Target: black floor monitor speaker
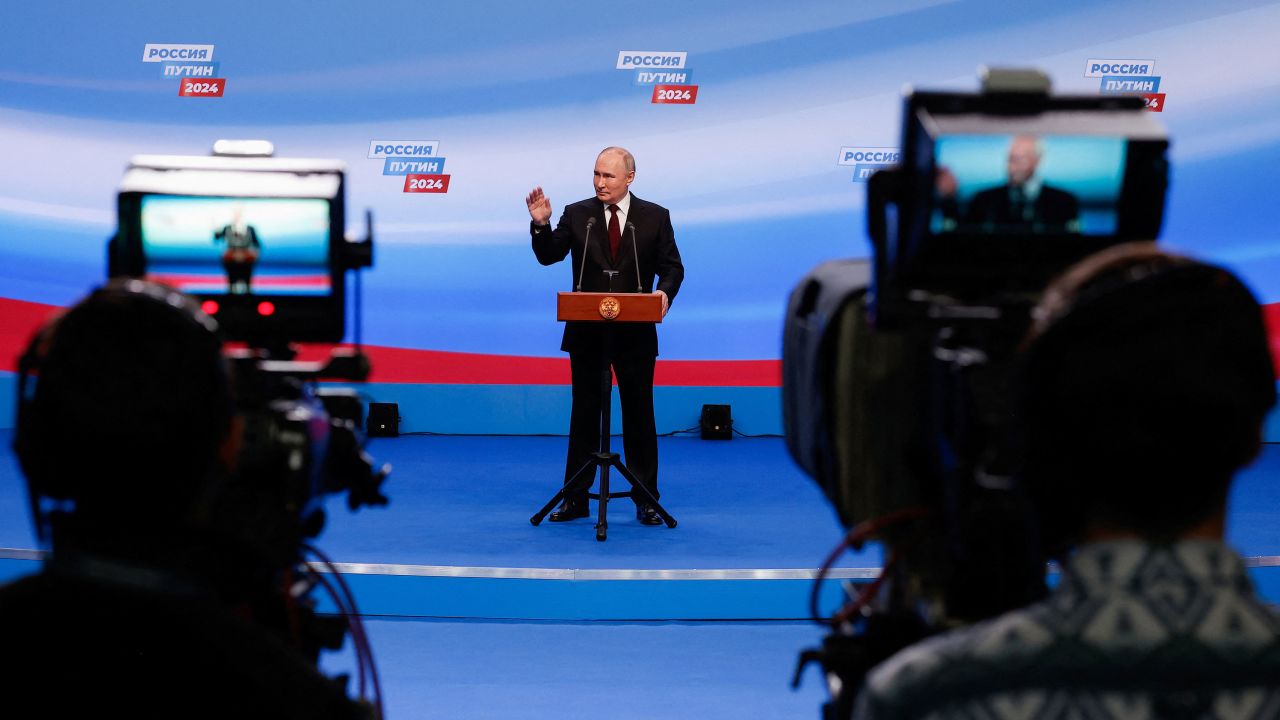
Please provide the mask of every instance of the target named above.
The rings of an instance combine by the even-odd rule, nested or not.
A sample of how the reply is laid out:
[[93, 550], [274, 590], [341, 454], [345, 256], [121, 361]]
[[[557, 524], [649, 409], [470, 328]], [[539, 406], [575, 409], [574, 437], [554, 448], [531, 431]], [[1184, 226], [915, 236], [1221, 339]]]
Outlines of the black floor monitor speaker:
[[366, 430], [369, 437], [398, 437], [400, 418], [397, 403], [382, 403], [373, 402], [369, 404]]
[[700, 423], [702, 439], [730, 440], [733, 435], [733, 423], [730, 405], [719, 405], [703, 404]]

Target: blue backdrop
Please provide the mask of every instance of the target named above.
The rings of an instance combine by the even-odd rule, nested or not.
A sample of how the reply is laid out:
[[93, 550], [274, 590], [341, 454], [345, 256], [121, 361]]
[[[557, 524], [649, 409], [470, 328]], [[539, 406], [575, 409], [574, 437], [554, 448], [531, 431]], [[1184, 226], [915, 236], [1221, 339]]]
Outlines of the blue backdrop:
[[[1280, 82], [1280, 4], [1273, 2], [948, 2], [943, 0], [652, 2], [614, 7], [573, 3], [373, 2], [268, 3], [231, 0], [215, 4], [46, 2], [6, 4], [0, 12], [0, 158], [0, 311], [10, 355], [29, 324], [33, 304], [65, 306], [103, 276], [103, 242], [114, 226], [114, 191], [131, 154], [205, 154], [220, 136], [272, 139], [281, 155], [338, 158], [348, 163], [348, 204], [375, 210], [378, 264], [366, 279], [364, 342], [391, 348], [523, 356], [556, 356], [561, 328], [552, 319], [552, 293], [569, 287], [569, 267], [539, 267], [529, 250], [524, 195], [535, 184], [545, 188], [556, 209], [588, 195], [595, 153], [607, 145], [626, 145], [638, 159], [634, 194], [670, 207], [687, 270], [686, 283], [660, 334], [663, 360], [777, 360], [785, 293], [807, 269], [826, 258], [867, 254], [862, 215], [865, 189], [851, 166], [838, 164], [843, 147], [895, 147], [904, 85], [973, 89], [979, 64], [1034, 66], [1050, 72], [1059, 91], [1101, 92], [1091, 59], [1145, 59], [1163, 94], [1159, 118], [1172, 132], [1173, 175], [1164, 242], [1239, 269], [1267, 303], [1280, 302], [1279, 214], [1270, 193], [1280, 182], [1280, 98], [1270, 93]], [[421, 429], [450, 430], [457, 421], [479, 424], [512, 398], [492, 388], [502, 380], [476, 374], [474, 403], [437, 410], [429, 390], [399, 388]], [[143, 62], [147, 45], [212, 45], [208, 71], [225, 82], [221, 97], [180, 97], [184, 63]], [[698, 86], [692, 104], [654, 104], [652, 79], [619, 67], [622, 53], [684, 53], [684, 68], [647, 68], [688, 74], [681, 84]], [[380, 139], [435, 144], [422, 167], [449, 176], [448, 192], [405, 193], [405, 175], [370, 149]], [[776, 389], [765, 382], [744, 405], [756, 430], [776, 430]], [[695, 401], [716, 401], [690, 380], [670, 423], [696, 420]], [[560, 415], [540, 429], [564, 430]]]

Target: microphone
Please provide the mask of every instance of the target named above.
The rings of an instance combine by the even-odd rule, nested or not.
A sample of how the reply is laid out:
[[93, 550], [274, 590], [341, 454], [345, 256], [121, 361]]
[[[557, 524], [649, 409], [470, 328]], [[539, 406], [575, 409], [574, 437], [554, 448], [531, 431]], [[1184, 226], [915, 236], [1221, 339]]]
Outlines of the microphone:
[[587, 219], [586, 226], [586, 235], [584, 241], [582, 261], [580, 267], [576, 291], [581, 292], [583, 276], [585, 271], [585, 264], [588, 250], [590, 234], [593, 227], [597, 219], [593, 216]]
[[633, 247], [633, 252], [636, 270], [637, 288], [637, 293], [643, 293], [643, 287], [639, 267], [639, 260], [635, 234], [635, 227], [633, 223], [629, 221], [625, 224], [631, 234]]

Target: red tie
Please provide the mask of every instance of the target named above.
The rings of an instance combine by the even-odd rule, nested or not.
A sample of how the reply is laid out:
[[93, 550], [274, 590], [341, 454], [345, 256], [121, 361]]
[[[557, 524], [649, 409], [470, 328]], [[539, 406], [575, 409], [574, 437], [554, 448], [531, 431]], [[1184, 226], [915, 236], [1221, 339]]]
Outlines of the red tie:
[[612, 259], [616, 261], [619, 251], [621, 239], [621, 232], [618, 217], [619, 208], [616, 204], [612, 204], [607, 207], [611, 212], [608, 226], [611, 255]]

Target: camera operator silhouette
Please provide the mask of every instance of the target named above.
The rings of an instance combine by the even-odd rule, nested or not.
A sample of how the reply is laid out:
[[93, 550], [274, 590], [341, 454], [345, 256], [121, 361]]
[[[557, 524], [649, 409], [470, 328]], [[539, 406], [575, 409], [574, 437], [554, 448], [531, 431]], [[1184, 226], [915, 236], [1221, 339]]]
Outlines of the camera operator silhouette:
[[13, 444], [27, 482], [36, 532], [49, 550], [41, 571], [0, 589], [0, 684], [10, 705], [19, 697], [32, 717], [229, 718], [351, 718], [367, 716], [336, 682], [318, 673], [310, 647], [290, 625], [301, 617], [286, 599], [291, 569], [254, 542], [254, 522], [275, 516], [227, 489], [242, 436], [216, 323], [186, 297], [168, 288], [138, 280], [117, 280], [97, 290], [38, 331], [20, 362], [18, 422]]
[[214, 235], [214, 243], [225, 242], [226, 246], [222, 256], [222, 262], [228, 281], [228, 294], [246, 294], [250, 292], [252, 272], [259, 256], [260, 244], [255, 227], [244, 222], [242, 206], [234, 209], [232, 222], [216, 231]]
[[1276, 401], [1276, 382], [1260, 307], [1247, 288], [1228, 271], [1161, 251], [1151, 242], [1112, 247], [1079, 263], [1050, 285], [1039, 305], [1021, 359], [1015, 416], [1023, 434], [1023, 478], [1031, 497], [1046, 550], [1062, 562], [1061, 578], [1047, 599], [979, 624], [931, 638], [899, 652], [869, 673], [853, 715], [862, 718], [1141, 718], [1275, 717], [1280, 704], [1280, 619], [1255, 593], [1241, 557], [1223, 543], [1227, 497], [1234, 475], [1259, 453], [1262, 423]]

